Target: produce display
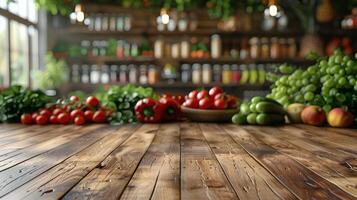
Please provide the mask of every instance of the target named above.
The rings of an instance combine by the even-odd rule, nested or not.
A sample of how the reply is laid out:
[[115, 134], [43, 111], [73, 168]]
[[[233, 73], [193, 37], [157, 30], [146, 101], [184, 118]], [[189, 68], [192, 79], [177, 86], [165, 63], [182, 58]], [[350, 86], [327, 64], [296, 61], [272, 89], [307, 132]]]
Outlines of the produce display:
[[0, 122], [19, 122], [22, 114], [27, 113], [33, 112], [42, 107], [52, 99], [46, 96], [43, 92], [39, 91], [32, 91], [28, 89], [24, 88], [20, 86], [12, 86], [0, 92]]
[[293, 69], [286, 67], [284, 72], [292, 72], [283, 75], [274, 82], [271, 93], [267, 97], [274, 99], [286, 107], [292, 103], [300, 103], [308, 105], [316, 105], [322, 107], [328, 113], [332, 108], [341, 107], [348, 109], [353, 113], [357, 113], [356, 107], [357, 97], [357, 61], [349, 56], [345, 55], [340, 50], [335, 50], [332, 56], [327, 58], [323, 57], [318, 59], [316, 64], [309, 67], [305, 70], [301, 69]]
[[102, 100], [104, 105], [113, 109], [115, 112], [112, 117], [109, 118], [110, 123], [115, 124], [128, 123], [132, 123], [137, 121], [135, 114], [135, 106], [139, 100], [146, 98], [152, 98], [157, 99], [158, 97], [154, 92], [153, 88], [147, 88], [134, 86], [129, 84], [125, 86], [112, 86], [103, 96]]
[[60, 124], [64, 125], [72, 123], [76, 125], [83, 125], [87, 123], [103, 123], [107, 122], [107, 119], [112, 115], [113, 111], [110, 109], [102, 106], [100, 101], [96, 97], [92, 96], [87, 97], [84, 103], [78, 96], [72, 96], [68, 99], [58, 100], [57, 103], [50, 103], [34, 112], [26, 112], [21, 115], [21, 123], [26, 125], [35, 124], [41, 125], [52, 124]]
[[220, 110], [225, 109], [236, 109], [238, 105], [238, 102], [236, 97], [234, 96], [225, 94], [222, 88], [215, 86], [217, 87], [212, 87], [209, 91], [204, 89], [199, 91], [200, 90], [194, 90], [189, 93], [185, 98], [186, 99], [183, 103], [182, 106], [189, 108], [198, 109], [203, 109], [207, 110], [216, 109]]
[[260, 96], [252, 98], [251, 102], [245, 102], [241, 104], [240, 108], [240, 112], [236, 114], [232, 117], [232, 122], [236, 124], [243, 125], [249, 124], [252, 125], [276, 125], [285, 123], [285, 111], [282, 105], [276, 101], [272, 99], [264, 97], [258, 97]]

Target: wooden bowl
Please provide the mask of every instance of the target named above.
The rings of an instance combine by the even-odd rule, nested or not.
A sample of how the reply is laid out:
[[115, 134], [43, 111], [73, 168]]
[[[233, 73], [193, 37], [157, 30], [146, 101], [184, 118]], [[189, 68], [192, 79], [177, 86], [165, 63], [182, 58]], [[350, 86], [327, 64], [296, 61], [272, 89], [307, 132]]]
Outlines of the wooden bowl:
[[203, 122], [226, 122], [230, 121], [234, 114], [238, 113], [239, 111], [238, 109], [234, 109], [216, 110], [211, 110], [197, 109], [189, 108], [182, 106], [181, 107], [182, 113], [183, 113], [185, 117], [192, 121]]

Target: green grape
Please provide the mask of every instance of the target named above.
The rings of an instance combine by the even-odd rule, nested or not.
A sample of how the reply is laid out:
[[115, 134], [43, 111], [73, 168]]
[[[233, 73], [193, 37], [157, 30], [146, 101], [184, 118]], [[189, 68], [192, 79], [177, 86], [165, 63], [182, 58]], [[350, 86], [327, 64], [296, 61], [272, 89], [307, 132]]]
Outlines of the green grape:
[[343, 55], [342, 61], [347, 63], [349, 60], [350, 62], [350, 60], [349, 56], [345, 55], [344, 57]]
[[347, 79], [345, 77], [341, 77], [338, 81], [338, 84], [341, 86], [345, 86], [343, 85], [347, 84]]
[[347, 63], [347, 67], [349, 67], [353, 68], [354, 63], [353, 60], [349, 60]]
[[325, 86], [329, 88], [331, 88], [335, 83], [334, 79], [331, 78], [329, 79], [325, 82], [324, 83]]
[[356, 79], [352, 78], [350, 80], [349, 78], [349, 83], [352, 87], [353, 86], [356, 84]]
[[354, 85], [354, 90], [357, 91], [357, 84]]
[[337, 93], [336, 96], [337, 101], [340, 101], [338, 102], [343, 103], [346, 99], [345, 95], [340, 93]]
[[344, 69], [340, 69], [338, 72], [338, 74], [343, 76], [344, 74], [345, 76], [345, 70]]
[[323, 106], [323, 110], [327, 113], [331, 111], [332, 107], [331, 105], [327, 104]]
[[308, 92], [304, 95], [304, 99], [307, 101], [311, 101], [314, 97], [314, 94], [312, 92]]
[[342, 56], [340, 55], [336, 55], [334, 59], [334, 62], [337, 63], [341, 63], [342, 61]]
[[305, 87], [305, 91], [313, 92], [317, 89], [315, 85], [311, 84], [310, 84]]

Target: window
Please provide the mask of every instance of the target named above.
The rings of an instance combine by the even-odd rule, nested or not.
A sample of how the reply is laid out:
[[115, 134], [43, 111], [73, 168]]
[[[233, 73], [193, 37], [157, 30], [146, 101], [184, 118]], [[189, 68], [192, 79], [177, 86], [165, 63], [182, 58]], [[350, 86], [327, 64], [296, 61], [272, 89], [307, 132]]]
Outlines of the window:
[[25, 86], [31, 86], [31, 71], [38, 68], [39, 58], [38, 47], [39, 49], [38, 38], [38, 13], [35, 7], [35, 0], [21, 0], [11, 1], [10, 3], [6, 3], [6, 1], [0, 0], [0, 87], [18, 84]]

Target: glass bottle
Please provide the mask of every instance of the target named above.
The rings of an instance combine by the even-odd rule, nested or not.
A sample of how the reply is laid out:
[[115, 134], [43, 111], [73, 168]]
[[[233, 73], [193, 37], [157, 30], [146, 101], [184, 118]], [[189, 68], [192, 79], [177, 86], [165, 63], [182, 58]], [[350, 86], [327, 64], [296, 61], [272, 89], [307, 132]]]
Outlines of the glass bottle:
[[261, 57], [265, 59], [268, 59], [270, 56], [270, 51], [269, 42], [268, 38], [265, 38], [265, 37], [261, 39]]
[[181, 67], [181, 81], [184, 83], [189, 83], [191, 80], [191, 68], [189, 64], [183, 64]]
[[207, 84], [211, 83], [212, 81], [212, 70], [211, 65], [207, 64], [204, 64], [202, 67], [202, 83]]
[[186, 39], [184, 39], [181, 43], [181, 50], [180, 52], [181, 58], [189, 58], [190, 54], [190, 44], [188, 40]]
[[90, 81], [90, 70], [88, 65], [82, 65], [81, 68], [81, 82], [84, 83], [89, 83]]
[[222, 70], [222, 83], [225, 84], [230, 84], [231, 82], [232, 76], [232, 72], [229, 65], [228, 64], [224, 64], [226, 65], [223, 65]]
[[126, 83], [128, 82], [127, 69], [127, 65], [120, 65], [119, 70], [119, 82], [122, 83]]
[[90, 76], [90, 80], [92, 84], [96, 84], [100, 82], [100, 71], [98, 66], [96, 65], [92, 65], [91, 68]]
[[260, 49], [259, 46], [260, 48], [259, 39], [257, 37], [253, 37], [249, 40], [250, 48], [250, 57], [253, 59], [257, 59], [259, 57], [260, 53]]
[[112, 31], [116, 31], [116, 21], [117, 19], [115, 15], [111, 15], [109, 21], [109, 30]]
[[114, 83], [118, 81], [118, 66], [116, 65], [112, 65], [110, 69], [110, 82]]
[[270, 58], [275, 59], [279, 58], [280, 56], [280, 46], [278, 42], [278, 39], [276, 37], [272, 37], [274, 38], [271, 38], [270, 54]]
[[152, 65], [149, 66], [148, 75], [148, 83], [152, 85], [158, 83], [159, 81], [159, 72], [156, 66]]
[[213, 67], [213, 81], [216, 83], [221, 83], [222, 77], [222, 73], [221, 66], [219, 64], [215, 64]]
[[108, 82], [109, 84], [109, 78], [110, 80], [109, 75], [109, 67], [107, 65], [103, 65], [101, 68], [101, 83], [107, 84]]
[[217, 34], [215, 34], [211, 36], [211, 56], [213, 59], [217, 59], [221, 57], [222, 51], [222, 42], [220, 36]]
[[139, 80], [140, 84], [146, 84], [148, 83], [147, 70], [147, 66], [145, 65], [141, 65], [140, 68], [140, 75]]
[[197, 63], [196, 63], [192, 65], [192, 83], [196, 84], [200, 84], [201, 82], [202, 73], [201, 69], [201, 65]]
[[239, 69], [239, 66], [237, 64], [233, 64], [231, 67], [232, 71], [232, 83], [239, 83], [241, 78], [241, 73]]
[[137, 78], [138, 80], [138, 73], [137, 66], [136, 66], [132, 64], [131, 64], [128, 66], [129, 70], [129, 82], [132, 83], [136, 83], [138, 82]]

